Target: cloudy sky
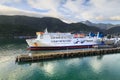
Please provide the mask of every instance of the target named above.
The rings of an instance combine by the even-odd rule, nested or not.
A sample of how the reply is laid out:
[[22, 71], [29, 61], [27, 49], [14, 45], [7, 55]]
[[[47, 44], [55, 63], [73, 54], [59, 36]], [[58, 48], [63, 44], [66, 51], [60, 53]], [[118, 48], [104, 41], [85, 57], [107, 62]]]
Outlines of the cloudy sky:
[[82, 21], [89, 20], [93, 22], [100, 22], [109, 23], [120, 24], [120, 0], [1, 0], [0, 3], [0, 15], [25, 15], [29, 16], [42, 17], [46, 16], [47, 17], [53, 17], [61, 19], [62, 21], [70, 23], [74, 22], [78, 22]]

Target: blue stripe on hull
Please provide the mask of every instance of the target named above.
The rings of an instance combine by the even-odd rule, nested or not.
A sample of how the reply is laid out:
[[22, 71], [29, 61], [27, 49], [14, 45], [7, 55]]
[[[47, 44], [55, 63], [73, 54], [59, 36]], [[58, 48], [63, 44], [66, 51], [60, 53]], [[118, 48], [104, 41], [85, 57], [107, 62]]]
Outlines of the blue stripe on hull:
[[33, 51], [40, 50], [62, 50], [73, 49], [77, 49], [88, 48], [92, 48], [94, 46], [90, 45], [84, 45], [80, 46], [62, 46], [50, 47], [29, 47], [28, 49]]

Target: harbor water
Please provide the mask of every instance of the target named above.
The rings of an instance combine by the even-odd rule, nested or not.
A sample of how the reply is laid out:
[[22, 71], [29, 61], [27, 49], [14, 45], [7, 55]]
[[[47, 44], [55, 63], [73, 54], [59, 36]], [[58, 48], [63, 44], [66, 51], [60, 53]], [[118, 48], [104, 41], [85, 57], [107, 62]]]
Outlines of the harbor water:
[[[99, 56], [94, 56], [86, 57], [74, 58], [64, 59], [45, 61], [21, 63], [19, 64], [15, 62], [16, 55], [17, 56], [22, 54], [26, 54], [30, 53], [34, 54], [35, 53], [39, 53], [37, 54], [44, 53], [46, 54], [52, 51], [28, 51], [27, 49], [27, 45], [24, 39], [12, 39], [8, 40], [4, 39], [1, 39], [0, 42], [0, 80], [120, 80], [120, 53], [116, 54], [112, 54]], [[65, 50], [68, 51], [70, 50]]]

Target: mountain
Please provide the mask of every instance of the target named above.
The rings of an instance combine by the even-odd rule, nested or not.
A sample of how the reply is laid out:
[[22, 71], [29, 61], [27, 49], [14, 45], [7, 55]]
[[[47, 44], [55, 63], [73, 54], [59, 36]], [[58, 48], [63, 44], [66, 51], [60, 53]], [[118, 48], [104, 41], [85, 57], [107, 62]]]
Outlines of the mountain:
[[107, 30], [113, 27], [118, 26], [116, 25], [111, 24], [99, 23], [93, 23], [87, 20], [88, 21], [82, 21], [82, 23], [87, 25], [90, 26], [95, 26], [101, 29], [103, 29]]
[[69, 24], [65, 23], [60, 20], [56, 18], [47, 17], [41, 18], [32, 17], [22, 16], [5, 16], [1, 15], [0, 18], [0, 36], [12, 36], [27, 35], [35, 35], [35, 32], [40, 31], [44, 31], [45, 27], [46, 29], [47, 27], [48, 31], [53, 32], [77, 32], [75, 31], [79, 32], [77, 31], [92, 32], [90, 31], [94, 32], [97, 32], [102, 30], [98, 28], [93, 26], [89, 26], [85, 24], [81, 23], [73, 23]]
[[120, 26], [116, 26], [116, 27], [111, 28], [106, 31], [107, 33], [112, 34], [116, 33], [117, 35], [119, 33], [120, 35]]

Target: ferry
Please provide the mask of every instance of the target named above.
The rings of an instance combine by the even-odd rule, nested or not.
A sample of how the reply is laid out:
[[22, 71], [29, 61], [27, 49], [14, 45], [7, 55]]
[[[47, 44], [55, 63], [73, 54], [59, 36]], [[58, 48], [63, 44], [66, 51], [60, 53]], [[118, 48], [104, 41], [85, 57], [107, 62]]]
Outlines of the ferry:
[[93, 36], [92, 34], [89, 34], [89, 36], [85, 36], [84, 34], [80, 34], [64, 33], [54, 33], [56, 32], [52, 33], [49, 33], [46, 28], [44, 32], [36, 32], [37, 38], [31, 39], [26, 39], [27, 44], [29, 45], [28, 49], [31, 50], [61, 50], [76, 49], [89, 48], [93, 48], [93, 46], [102, 44], [104, 42], [98, 37], [99, 35], [98, 33], [97, 36]]

